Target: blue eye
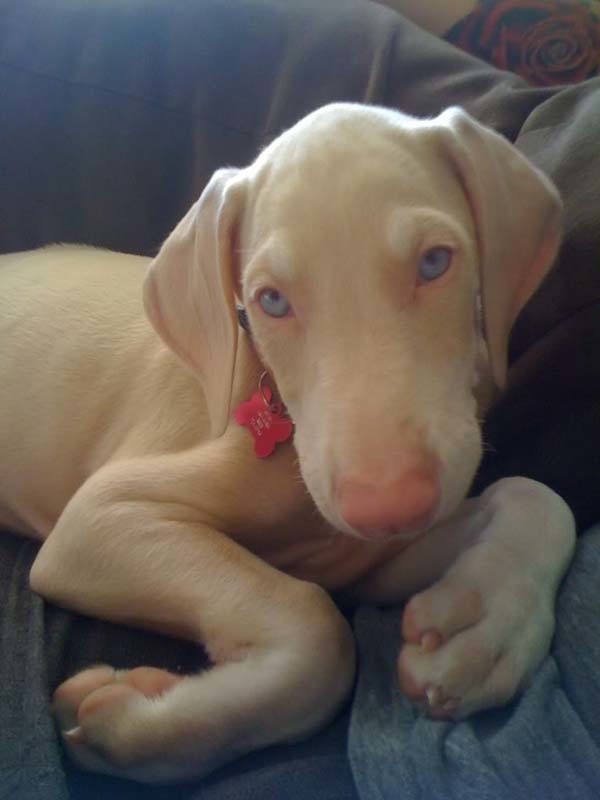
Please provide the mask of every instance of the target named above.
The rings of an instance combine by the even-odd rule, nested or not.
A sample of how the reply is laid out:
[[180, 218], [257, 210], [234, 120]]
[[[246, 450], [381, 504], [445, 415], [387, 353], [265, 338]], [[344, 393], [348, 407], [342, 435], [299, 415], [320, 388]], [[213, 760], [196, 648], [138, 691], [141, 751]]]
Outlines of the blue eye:
[[450, 265], [452, 260], [452, 250], [446, 247], [435, 247], [426, 251], [422, 256], [419, 263], [419, 277], [422, 282], [430, 282], [436, 279], [446, 272]]
[[275, 289], [264, 289], [259, 296], [259, 302], [264, 312], [270, 316], [277, 318], [281, 318], [286, 316], [291, 311], [291, 307], [286, 297]]

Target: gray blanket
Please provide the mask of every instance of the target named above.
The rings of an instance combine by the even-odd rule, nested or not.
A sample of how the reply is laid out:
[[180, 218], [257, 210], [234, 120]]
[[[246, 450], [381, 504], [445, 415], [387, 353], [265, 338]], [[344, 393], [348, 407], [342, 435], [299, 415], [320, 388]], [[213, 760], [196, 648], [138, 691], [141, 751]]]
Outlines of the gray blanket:
[[360, 654], [360, 669], [350, 728], [349, 757], [361, 800], [528, 800], [598, 800], [600, 792], [600, 525], [580, 538], [576, 558], [560, 592], [555, 640], [551, 651], [525, 692], [506, 708], [480, 714], [459, 723], [432, 721], [419, 714], [396, 688], [395, 662], [399, 644], [399, 610], [362, 609], [357, 613], [355, 625]]
[[48, 687], [46, 670], [43, 601], [28, 591], [28, 575], [32, 556], [37, 549], [32, 544], [4, 535], [0, 546], [0, 799], [6, 800], [63, 800], [66, 794], [60, 755], [60, 748], [49, 711]]

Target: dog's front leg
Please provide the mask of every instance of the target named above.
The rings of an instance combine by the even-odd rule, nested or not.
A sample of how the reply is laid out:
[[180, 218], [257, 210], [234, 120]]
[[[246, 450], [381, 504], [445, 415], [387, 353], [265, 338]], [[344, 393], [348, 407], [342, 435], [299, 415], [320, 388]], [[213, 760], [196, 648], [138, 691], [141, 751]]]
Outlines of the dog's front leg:
[[73, 728], [64, 739], [72, 757], [84, 767], [147, 782], [174, 780], [204, 775], [227, 760], [272, 743], [290, 741], [310, 734], [334, 715], [351, 687], [355, 670], [353, 638], [349, 627], [327, 594], [319, 587], [284, 575], [206, 524], [194, 521], [192, 511], [178, 503], [177, 489], [157, 470], [149, 483], [146, 477], [135, 478], [135, 465], [121, 464], [96, 473], [75, 495], [39, 553], [31, 574], [32, 587], [47, 599], [86, 614], [179, 636], [204, 644], [215, 666], [203, 673], [185, 678], [148, 668], [119, 674], [105, 666], [83, 672], [58, 687], [54, 701], [62, 730]]
[[554, 630], [554, 607], [557, 588], [572, 558], [575, 540], [574, 518], [563, 500], [549, 488], [537, 482], [519, 477], [499, 480], [477, 498], [467, 501], [453, 518], [431, 530], [373, 576], [363, 588], [367, 601], [383, 603], [399, 602], [412, 595], [404, 609], [402, 620], [403, 645], [398, 664], [400, 681], [405, 693], [436, 717], [463, 717], [477, 710], [505, 703], [526, 683], [548, 651]]

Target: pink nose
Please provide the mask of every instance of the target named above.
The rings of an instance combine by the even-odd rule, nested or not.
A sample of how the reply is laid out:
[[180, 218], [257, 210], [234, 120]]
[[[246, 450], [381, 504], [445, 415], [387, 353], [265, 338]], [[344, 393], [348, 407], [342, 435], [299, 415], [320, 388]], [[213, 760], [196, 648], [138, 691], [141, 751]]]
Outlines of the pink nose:
[[425, 528], [432, 522], [440, 500], [439, 478], [436, 469], [432, 467], [412, 467], [393, 482], [385, 485], [348, 481], [342, 481], [338, 487], [337, 496], [338, 509], [345, 522], [364, 537], [370, 539], [384, 539], [396, 533], [411, 532]]

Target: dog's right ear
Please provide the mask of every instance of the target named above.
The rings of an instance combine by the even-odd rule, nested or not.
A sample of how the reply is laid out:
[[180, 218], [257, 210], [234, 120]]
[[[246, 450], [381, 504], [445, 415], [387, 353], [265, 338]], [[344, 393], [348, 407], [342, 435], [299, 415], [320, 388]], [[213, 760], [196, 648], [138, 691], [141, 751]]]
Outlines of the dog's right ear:
[[245, 192], [240, 169], [223, 169], [215, 173], [200, 197], [166, 240], [157, 256], [150, 265], [144, 284], [144, 303], [147, 315], [161, 338], [201, 379], [205, 392], [212, 434], [217, 437], [224, 432], [229, 420], [238, 331], [234, 294], [234, 284], [236, 269], [235, 239], [242, 212]]

